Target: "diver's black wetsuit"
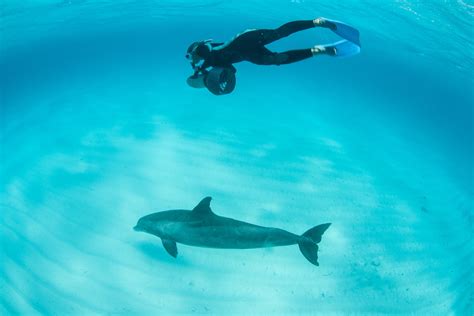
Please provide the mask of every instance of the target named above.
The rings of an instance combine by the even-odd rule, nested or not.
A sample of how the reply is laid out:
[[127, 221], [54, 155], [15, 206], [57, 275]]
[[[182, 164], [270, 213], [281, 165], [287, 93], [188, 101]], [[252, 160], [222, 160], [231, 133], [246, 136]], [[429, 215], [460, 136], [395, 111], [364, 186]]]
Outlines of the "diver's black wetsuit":
[[266, 45], [297, 32], [315, 27], [313, 20], [303, 20], [290, 22], [283, 25], [276, 29], [266, 29], [250, 30], [242, 33], [228, 43], [211, 43], [212, 49], [209, 55], [205, 58], [204, 62], [196, 71], [196, 73], [210, 67], [229, 67], [233, 68], [232, 64], [243, 61], [248, 61], [260, 65], [279, 65], [293, 63], [313, 56], [311, 48], [294, 50], [278, 53], [269, 50], [264, 46]]

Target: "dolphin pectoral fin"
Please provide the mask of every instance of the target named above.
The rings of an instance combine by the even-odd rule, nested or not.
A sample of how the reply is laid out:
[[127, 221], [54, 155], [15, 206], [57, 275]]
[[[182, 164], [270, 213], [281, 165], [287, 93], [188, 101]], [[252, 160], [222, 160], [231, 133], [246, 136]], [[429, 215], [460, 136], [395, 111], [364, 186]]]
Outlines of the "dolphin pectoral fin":
[[169, 254], [175, 258], [176, 258], [178, 253], [177, 248], [176, 242], [168, 239], [162, 239], [162, 243], [164, 247]]

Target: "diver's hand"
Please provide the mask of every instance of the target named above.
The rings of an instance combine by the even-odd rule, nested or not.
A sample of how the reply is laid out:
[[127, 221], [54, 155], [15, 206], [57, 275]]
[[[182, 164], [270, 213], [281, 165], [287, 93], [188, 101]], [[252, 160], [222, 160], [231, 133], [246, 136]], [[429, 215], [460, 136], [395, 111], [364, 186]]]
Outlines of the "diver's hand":
[[208, 71], [206, 70], [207, 69], [202, 67], [196, 66], [194, 68], [193, 66], [194, 74], [195, 75], [199, 75], [199, 73], [204, 74], [204, 75], [208, 74]]

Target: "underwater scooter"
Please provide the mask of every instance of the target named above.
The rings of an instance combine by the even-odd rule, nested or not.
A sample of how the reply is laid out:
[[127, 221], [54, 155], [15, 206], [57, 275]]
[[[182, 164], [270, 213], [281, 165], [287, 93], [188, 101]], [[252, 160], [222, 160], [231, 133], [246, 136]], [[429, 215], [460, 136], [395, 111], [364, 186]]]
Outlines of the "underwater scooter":
[[195, 88], [206, 88], [215, 95], [222, 95], [231, 93], [235, 89], [236, 81], [235, 70], [229, 67], [214, 67], [209, 71], [203, 74], [194, 75], [187, 78], [187, 84]]

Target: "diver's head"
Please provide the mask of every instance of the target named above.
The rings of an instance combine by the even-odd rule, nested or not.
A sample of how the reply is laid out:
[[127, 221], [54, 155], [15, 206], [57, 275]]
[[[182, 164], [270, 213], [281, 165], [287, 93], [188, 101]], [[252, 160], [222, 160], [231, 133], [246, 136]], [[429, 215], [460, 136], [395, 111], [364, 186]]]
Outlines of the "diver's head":
[[204, 61], [209, 55], [212, 49], [211, 43], [210, 45], [211, 40], [206, 40], [204, 41], [194, 42], [188, 47], [186, 56], [185, 57], [190, 61], [193, 66], [193, 67]]

